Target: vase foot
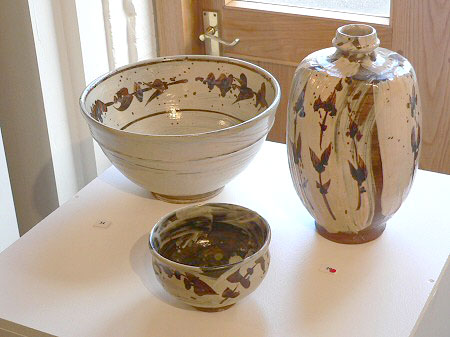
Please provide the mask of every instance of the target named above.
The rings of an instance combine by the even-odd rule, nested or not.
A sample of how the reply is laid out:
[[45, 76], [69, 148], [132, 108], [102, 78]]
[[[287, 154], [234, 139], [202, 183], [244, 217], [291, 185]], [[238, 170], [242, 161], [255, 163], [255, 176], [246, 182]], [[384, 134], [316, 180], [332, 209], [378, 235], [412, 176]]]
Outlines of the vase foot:
[[199, 307], [193, 306], [195, 309], [200, 311], [207, 312], [218, 312], [223, 311], [228, 309], [234, 305], [234, 302], [233, 304], [221, 307], [215, 308]]
[[201, 194], [196, 195], [180, 196], [171, 196], [152, 192], [156, 199], [170, 203], [179, 204], [183, 204], [194, 203], [204, 201], [209, 199], [217, 195], [222, 191], [224, 187], [219, 188], [213, 191]]
[[353, 232], [343, 232], [331, 233], [327, 231], [324, 227], [315, 222], [316, 229], [319, 234], [325, 238], [334, 242], [345, 244], [359, 244], [369, 242], [376, 239], [382, 234], [386, 227], [386, 223], [380, 224], [375, 226], [371, 226], [361, 231], [355, 233]]

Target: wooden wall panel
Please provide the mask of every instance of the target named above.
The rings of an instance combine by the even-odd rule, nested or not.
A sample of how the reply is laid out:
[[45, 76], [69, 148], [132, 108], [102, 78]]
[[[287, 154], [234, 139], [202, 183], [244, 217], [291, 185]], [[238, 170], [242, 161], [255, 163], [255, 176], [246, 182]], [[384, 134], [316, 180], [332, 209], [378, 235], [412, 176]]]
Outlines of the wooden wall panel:
[[393, 49], [408, 58], [413, 65], [417, 74], [422, 104], [423, 118], [423, 141], [420, 162], [421, 168], [433, 171], [450, 173], [450, 0], [394, 0], [392, 11], [393, 41]]
[[[248, 10], [226, 6], [222, 11], [222, 30], [224, 39], [231, 41], [238, 37], [241, 42], [228, 51], [236, 55], [243, 55], [262, 58], [271, 62], [295, 66], [306, 56], [315, 51], [332, 46], [331, 42], [337, 28], [351, 22], [343, 20], [329, 19], [279, 13], [276, 14], [262, 11]], [[391, 49], [391, 27], [383, 25], [375, 25], [383, 47]]]
[[154, 0], [158, 41], [158, 56], [162, 56], [186, 54], [203, 54], [204, 50], [203, 43], [198, 39], [199, 33], [203, 24], [201, 18], [198, 14], [199, 6], [198, 2], [190, 0]]

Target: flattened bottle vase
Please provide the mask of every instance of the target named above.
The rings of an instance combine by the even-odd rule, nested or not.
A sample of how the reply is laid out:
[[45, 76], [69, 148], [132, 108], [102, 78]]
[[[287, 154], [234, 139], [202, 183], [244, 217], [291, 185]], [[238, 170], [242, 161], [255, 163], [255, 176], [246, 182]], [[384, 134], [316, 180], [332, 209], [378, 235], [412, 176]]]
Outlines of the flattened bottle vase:
[[421, 141], [421, 113], [419, 93], [414, 69], [406, 59], [397, 53], [380, 47], [375, 29], [369, 25], [356, 24], [339, 27], [332, 42], [334, 47], [321, 50], [310, 55], [301, 62], [295, 72], [288, 107], [287, 143], [290, 171], [295, 188], [302, 202], [314, 219], [318, 233], [328, 239], [340, 243], [364, 243], [375, 239], [383, 233], [387, 221], [399, 208], [409, 192], [417, 167]]

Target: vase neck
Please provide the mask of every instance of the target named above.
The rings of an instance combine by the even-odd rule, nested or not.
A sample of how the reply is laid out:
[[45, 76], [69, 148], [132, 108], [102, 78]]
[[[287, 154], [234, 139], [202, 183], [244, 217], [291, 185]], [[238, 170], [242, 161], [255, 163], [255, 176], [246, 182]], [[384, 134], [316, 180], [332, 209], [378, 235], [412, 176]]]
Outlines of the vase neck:
[[372, 27], [368, 25], [362, 24], [350, 24], [341, 27], [337, 29], [335, 37], [332, 42], [335, 47], [339, 50], [345, 54], [369, 54], [375, 50], [379, 46], [380, 42], [377, 36], [376, 30]]

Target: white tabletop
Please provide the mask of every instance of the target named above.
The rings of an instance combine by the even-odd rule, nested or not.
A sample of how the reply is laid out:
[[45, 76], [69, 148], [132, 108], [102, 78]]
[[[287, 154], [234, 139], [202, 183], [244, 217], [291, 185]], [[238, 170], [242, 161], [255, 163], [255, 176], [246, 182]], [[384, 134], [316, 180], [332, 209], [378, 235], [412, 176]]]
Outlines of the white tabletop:
[[[272, 228], [271, 265], [266, 278], [255, 292], [227, 311], [216, 313], [197, 312], [167, 295], [154, 277], [147, 244], [148, 234], [155, 222], [166, 213], [180, 207], [152, 199], [147, 192], [130, 182], [112, 167], [84, 188], [71, 200], [55, 211], [0, 255], [0, 324], [6, 324], [5, 320], [59, 336], [241, 336], [384, 337], [409, 336], [450, 252], [450, 223], [449, 210], [450, 176], [419, 171], [410, 195], [399, 211], [388, 223], [386, 231], [375, 241], [361, 245], [341, 245], [326, 240], [315, 233], [313, 220], [301, 203], [291, 183], [284, 144], [266, 143], [248, 168], [211, 201], [235, 203], [254, 209], [267, 219]], [[327, 267], [336, 268], [336, 273], [327, 272]]]

